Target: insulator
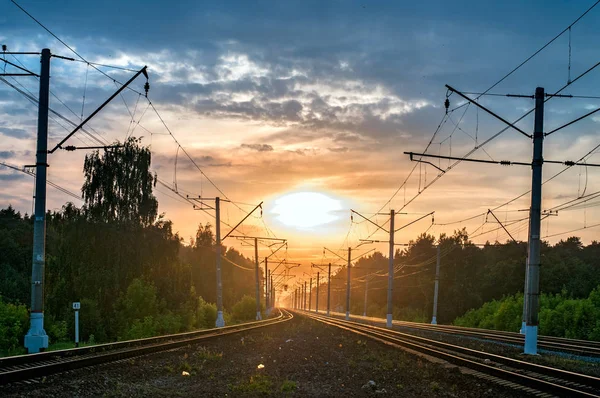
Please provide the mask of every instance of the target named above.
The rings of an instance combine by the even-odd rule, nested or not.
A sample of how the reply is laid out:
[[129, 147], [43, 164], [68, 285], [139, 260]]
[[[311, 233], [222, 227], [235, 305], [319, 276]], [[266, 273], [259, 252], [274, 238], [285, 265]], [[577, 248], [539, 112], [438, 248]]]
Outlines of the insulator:
[[444, 103], [446, 111], [447, 114], [450, 104], [449, 97], [448, 99], [447, 97]]
[[148, 81], [144, 84], [144, 88], [146, 97], [147, 97], [148, 92], [150, 88], [149, 82]]
[[2, 46], [2, 51], [5, 52], [7, 51], [7, 47], [4, 43]]
[[564, 164], [568, 166], [574, 166], [575, 164], [575, 162], [573, 161], [565, 161]]

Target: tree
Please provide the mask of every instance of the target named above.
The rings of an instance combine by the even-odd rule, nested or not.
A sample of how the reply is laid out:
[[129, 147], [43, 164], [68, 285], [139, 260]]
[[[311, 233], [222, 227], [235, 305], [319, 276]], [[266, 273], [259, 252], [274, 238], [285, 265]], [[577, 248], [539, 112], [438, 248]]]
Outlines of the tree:
[[152, 192], [156, 179], [150, 171], [151, 159], [150, 149], [141, 146], [141, 138], [129, 137], [122, 146], [105, 151], [101, 156], [98, 150], [85, 157], [84, 168], [85, 181], [82, 190], [86, 210], [89, 217], [93, 220], [107, 222], [111, 221], [130, 222], [147, 226], [152, 224], [157, 217], [158, 203]]

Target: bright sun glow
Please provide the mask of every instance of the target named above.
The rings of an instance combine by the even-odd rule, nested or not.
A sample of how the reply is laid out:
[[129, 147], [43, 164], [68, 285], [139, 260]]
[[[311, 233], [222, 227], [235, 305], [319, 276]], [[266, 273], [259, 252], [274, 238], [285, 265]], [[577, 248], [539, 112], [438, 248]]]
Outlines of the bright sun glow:
[[341, 201], [332, 198], [322, 193], [310, 192], [297, 192], [282, 196], [276, 200], [272, 212], [280, 222], [288, 226], [304, 229], [312, 228], [321, 225], [336, 221], [340, 217], [336, 213], [343, 209]]

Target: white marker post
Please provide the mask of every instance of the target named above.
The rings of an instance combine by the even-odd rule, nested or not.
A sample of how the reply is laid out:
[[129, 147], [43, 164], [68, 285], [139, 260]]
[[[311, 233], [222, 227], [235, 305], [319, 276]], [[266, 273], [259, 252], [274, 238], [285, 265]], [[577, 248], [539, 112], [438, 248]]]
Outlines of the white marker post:
[[73, 302], [72, 307], [74, 311], [75, 309], [75, 347], [79, 347], [79, 316], [80, 302]]

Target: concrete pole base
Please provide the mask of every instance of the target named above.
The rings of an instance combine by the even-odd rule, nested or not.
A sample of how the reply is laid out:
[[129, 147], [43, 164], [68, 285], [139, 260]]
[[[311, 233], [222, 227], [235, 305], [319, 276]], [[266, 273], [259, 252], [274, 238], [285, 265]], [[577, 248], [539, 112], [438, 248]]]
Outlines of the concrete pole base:
[[260, 311], [257, 311], [256, 318], [256, 320], [262, 320], [262, 316]]
[[350, 319], [350, 315], [349, 311], [346, 311], [345, 319], [348, 320]]
[[27, 349], [29, 353], [37, 353], [44, 350], [48, 347], [48, 337], [43, 327], [44, 313], [30, 313], [30, 328], [27, 334], [24, 339], [24, 345]]
[[223, 311], [218, 311], [217, 313], [216, 326], [217, 328], [224, 327], [225, 325], [225, 323], [223, 315]]
[[523, 335], [525, 334], [526, 322], [524, 321], [523, 320], [522, 325], [520, 330], [520, 334], [524, 334]]
[[392, 327], [392, 323], [393, 315], [391, 314], [387, 314], [386, 321], [386, 326], [387, 328], [391, 328]]
[[436, 325], [437, 325], [437, 320], [435, 316], [432, 318], [431, 324]]
[[538, 330], [538, 326], [533, 326], [525, 325], [525, 339], [524, 354], [529, 355], [537, 355], [537, 350]]

